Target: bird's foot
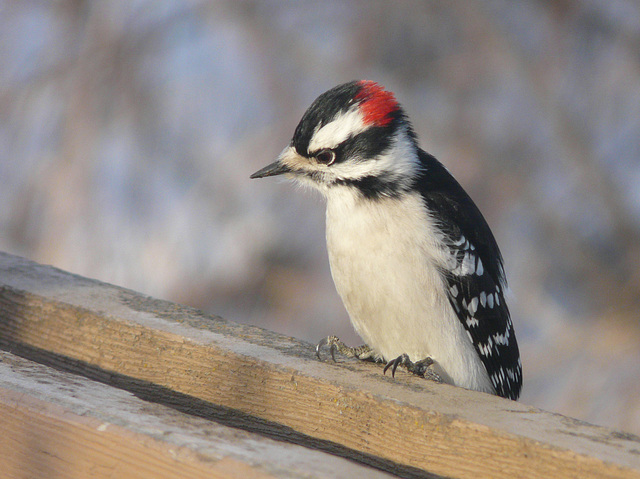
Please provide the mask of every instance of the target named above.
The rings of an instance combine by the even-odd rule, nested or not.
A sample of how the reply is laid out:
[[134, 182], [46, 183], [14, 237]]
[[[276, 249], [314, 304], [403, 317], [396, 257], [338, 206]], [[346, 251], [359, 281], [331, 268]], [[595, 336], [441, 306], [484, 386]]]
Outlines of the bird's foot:
[[350, 347], [345, 344], [336, 336], [329, 336], [323, 339], [316, 345], [316, 354], [319, 360], [321, 359], [320, 352], [321, 348], [328, 346], [332, 358], [335, 363], [335, 351], [347, 357], [362, 360], [376, 362], [382, 362], [382, 357], [366, 344], [358, 347]]
[[441, 378], [431, 367], [434, 363], [433, 359], [429, 357], [423, 359], [415, 362], [412, 362], [407, 354], [403, 354], [388, 362], [387, 363], [383, 371], [384, 374], [390, 367], [392, 376], [395, 377], [395, 373], [398, 366], [404, 366], [407, 370], [409, 372], [415, 375], [440, 383], [443, 382]]

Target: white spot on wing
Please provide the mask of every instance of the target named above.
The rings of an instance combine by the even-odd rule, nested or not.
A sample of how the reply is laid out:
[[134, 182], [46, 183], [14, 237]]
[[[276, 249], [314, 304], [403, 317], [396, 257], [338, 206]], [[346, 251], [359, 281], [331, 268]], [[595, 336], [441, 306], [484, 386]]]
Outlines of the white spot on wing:
[[475, 327], [479, 325], [479, 320], [474, 317], [470, 316], [466, 318], [466, 323], [468, 327]]
[[468, 310], [471, 315], [474, 315], [476, 312], [478, 307], [478, 303], [479, 301], [477, 297], [475, 297], [471, 299], [468, 306]]
[[496, 344], [499, 345], [503, 345], [507, 346], [509, 343], [509, 329], [506, 329], [504, 334], [498, 334], [493, 335], [493, 339]]
[[483, 265], [481, 260], [478, 256], [477, 261], [476, 269], [475, 273], [479, 276], [483, 276], [482, 275], [484, 272]]
[[470, 251], [466, 251], [463, 258], [462, 262], [458, 263], [455, 250], [450, 250], [450, 269], [453, 274], [460, 276], [464, 276], [472, 274], [475, 270], [475, 256], [470, 253]]
[[469, 330], [466, 330], [466, 332], [469, 338], [472, 343], [474, 342], [471, 334]]

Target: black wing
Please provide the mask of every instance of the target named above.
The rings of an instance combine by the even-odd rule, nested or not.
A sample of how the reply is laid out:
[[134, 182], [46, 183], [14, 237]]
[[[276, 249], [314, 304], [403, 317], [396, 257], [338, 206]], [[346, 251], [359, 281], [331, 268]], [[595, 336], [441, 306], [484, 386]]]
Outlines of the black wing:
[[417, 186], [429, 211], [435, 212], [444, 235], [444, 244], [451, 256], [448, 266], [442, 272], [448, 284], [448, 295], [452, 306], [468, 334], [486, 369], [498, 395], [515, 400], [519, 397], [522, 385], [522, 367], [513, 325], [504, 295], [506, 284], [502, 257], [494, 237], [482, 214], [464, 190], [453, 177], [434, 157], [422, 151], [420, 157], [424, 170]]

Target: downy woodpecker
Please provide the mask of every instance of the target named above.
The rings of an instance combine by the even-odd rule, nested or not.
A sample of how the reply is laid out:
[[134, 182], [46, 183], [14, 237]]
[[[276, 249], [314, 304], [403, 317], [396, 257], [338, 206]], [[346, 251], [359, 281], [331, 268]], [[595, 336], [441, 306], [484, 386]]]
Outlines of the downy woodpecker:
[[367, 344], [357, 348], [348, 347], [333, 335], [319, 342], [317, 352], [324, 346], [352, 357], [386, 362], [394, 374], [399, 364], [416, 374], [466, 388], [490, 393], [516, 400], [520, 394], [522, 383], [522, 367], [512, 321], [505, 300], [506, 281], [501, 254], [495, 239], [481, 212], [461, 186], [437, 159], [420, 148], [410, 122], [393, 94], [372, 81], [354, 81], [333, 88], [319, 96], [304, 114], [290, 142], [276, 161], [253, 174], [251, 179], [283, 174], [303, 184], [314, 186], [326, 199], [326, 240], [332, 276], [354, 327]]

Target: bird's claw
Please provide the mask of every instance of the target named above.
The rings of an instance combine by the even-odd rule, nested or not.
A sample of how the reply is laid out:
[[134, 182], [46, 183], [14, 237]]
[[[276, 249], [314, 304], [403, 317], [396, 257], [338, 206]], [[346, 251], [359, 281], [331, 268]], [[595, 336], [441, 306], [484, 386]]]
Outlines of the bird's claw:
[[316, 347], [316, 355], [319, 360], [321, 360], [320, 349], [325, 346], [329, 346], [331, 356], [333, 361], [336, 362], [335, 356], [335, 352], [337, 348], [336, 343], [342, 344], [338, 337], [331, 335], [320, 340]]
[[378, 354], [366, 344], [358, 347], [350, 347], [345, 344], [336, 336], [331, 335], [322, 339], [316, 346], [316, 356], [321, 360], [320, 349], [328, 345], [334, 363], [336, 361], [335, 354], [337, 352], [349, 358], [354, 358], [365, 361], [377, 362], [381, 362], [381, 356]]
[[399, 365], [407, 366], [409, 364], [414, 364], [410, 360], [409, 356], [405, 353], [392, 360], [388, 361], [383, 370], [383, 374], [386, 374], [387, 370], [391, 368], [392, 377], [395, 377], [395, 373]]
[[399, 365], [400, 366], [404, 366], [407, 370], [409, 372], [415, 375], [438, 382], [442, 382], [440, 376], [429, 367], [434, 364], [434, 360], [432, 358], [428, 357], [416, 362], [411, 361], [408, 355], [405, 353], [388, 362], [383, 370], [384, 375], [390, 367], [392, 376], [395, 377], [395, 373]]

